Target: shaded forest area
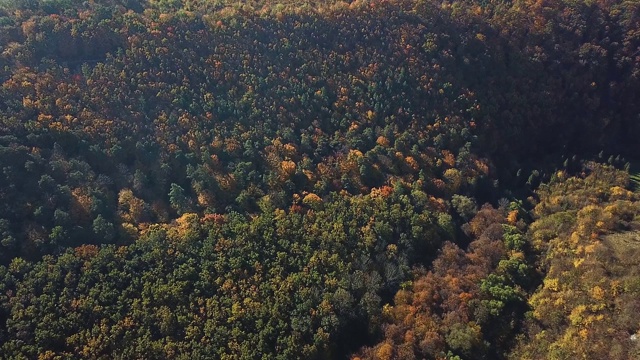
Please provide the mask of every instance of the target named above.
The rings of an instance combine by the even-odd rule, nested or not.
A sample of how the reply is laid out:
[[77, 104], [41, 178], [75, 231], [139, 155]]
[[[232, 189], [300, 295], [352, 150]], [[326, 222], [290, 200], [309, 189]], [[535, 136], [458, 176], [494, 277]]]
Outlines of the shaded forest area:
[[121, 358], [328, 359], [567, 359], [586, 357], [621, 359], [638, 357], [638, 301], [637, 260], [640, 205], [635, 170], [640, 123], [640, 1], [308, 1], [154, 1], [0, 0], [0, 357], [11, 359]]

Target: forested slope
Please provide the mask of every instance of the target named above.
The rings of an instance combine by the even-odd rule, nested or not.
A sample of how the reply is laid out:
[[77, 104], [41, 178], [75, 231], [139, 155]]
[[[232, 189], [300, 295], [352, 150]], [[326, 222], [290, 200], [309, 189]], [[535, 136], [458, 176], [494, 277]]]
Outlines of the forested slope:
[[524, 224], [515, 210], [507, 214], [488, 207], [483, 208], [465, 227], [475, 238], [466, 252], [451, 244], [445, 245], [428, 273], [418, 271], [412, 284], [395, 295], [394, 306], [386, 306], [383, 312], [384, 340], [375, 346], [361, 350], [361, 358], [373, 359], [386, 358], [410, 359], [427, 358], [473, 358], [551, 359], [600, 358], [629, 359], [638, 357], [637, 326], [638, 292], [637, 282], [638, 226], [640, 210], [637, 193], [626, 190], [629, 179], [626, 173], [589, 163], [587, 177], [569, 177], [562, 171], [558, 172], [551, 183], [542, 185], [538, 193], [540, 198], [532, 212], [536, 219], [523, 231]]
[[[607, 161], [620, 169], [637, 155], [640, 60], [640, 4], [636, 1], [553, 1], [477, 2], [395, 1], [315, 2], [65, 1], [0, 1], [0, 167], [0, 355], [9, 358], [348, 358], [568, 358], [596, 353], [615, 358], [631, 357], [634, 318], [633, 252], [637, 194], [630, 192], [628, 173], [588, 161]], [[601, 323], [608, 311], [628, 314], [623, 323]], [[551, 292], [559, 292], [559, 278], [568, 291], [550, 305]], [[587, 338], [594, 347], [583, 352], [574, 346]], [[595, 346], [615, 341], [610, 353]]]

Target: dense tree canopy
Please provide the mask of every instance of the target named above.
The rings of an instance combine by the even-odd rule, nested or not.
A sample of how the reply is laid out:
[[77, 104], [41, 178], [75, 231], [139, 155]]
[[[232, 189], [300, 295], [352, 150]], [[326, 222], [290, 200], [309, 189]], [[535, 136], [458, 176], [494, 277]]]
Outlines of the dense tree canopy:
[[572, 358], [593, 356], [624, 359], [637, 356], [637, 261], [638, 195], [633, 189], [640, 111], [640, 6], [639, 1], [410, 1], [406, 0], [308, 1], [152, 1], [0, 0], [0, 358], [153, 358], [306, 359], [310, 358], [435, 359]]

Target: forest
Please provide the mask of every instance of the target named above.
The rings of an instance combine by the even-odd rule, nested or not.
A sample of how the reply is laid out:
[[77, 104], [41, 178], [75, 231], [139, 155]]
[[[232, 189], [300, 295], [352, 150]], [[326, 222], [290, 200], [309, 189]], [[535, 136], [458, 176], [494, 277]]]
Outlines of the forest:
[[640, 358], [640, 123], [640, 0], [248, 0], [0, 0], [0, 359], [349, 359], [353, 360], [626, 359]]

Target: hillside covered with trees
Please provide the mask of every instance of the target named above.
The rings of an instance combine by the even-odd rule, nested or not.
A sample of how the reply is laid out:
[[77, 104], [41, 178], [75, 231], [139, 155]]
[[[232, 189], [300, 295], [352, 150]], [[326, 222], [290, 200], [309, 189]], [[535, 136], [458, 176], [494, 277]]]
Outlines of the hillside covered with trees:
[[638, 278], [640, 243], [640, 205], [637, 140], [640, 135], [640, 1], [547, 0], [481, 1], [390, 0], [324, 1], [135, 0], [0, 0], [0, 358], [15, 359], [558, 359], [592, 358], [627, 359], [640, 357], [640, 285]]

